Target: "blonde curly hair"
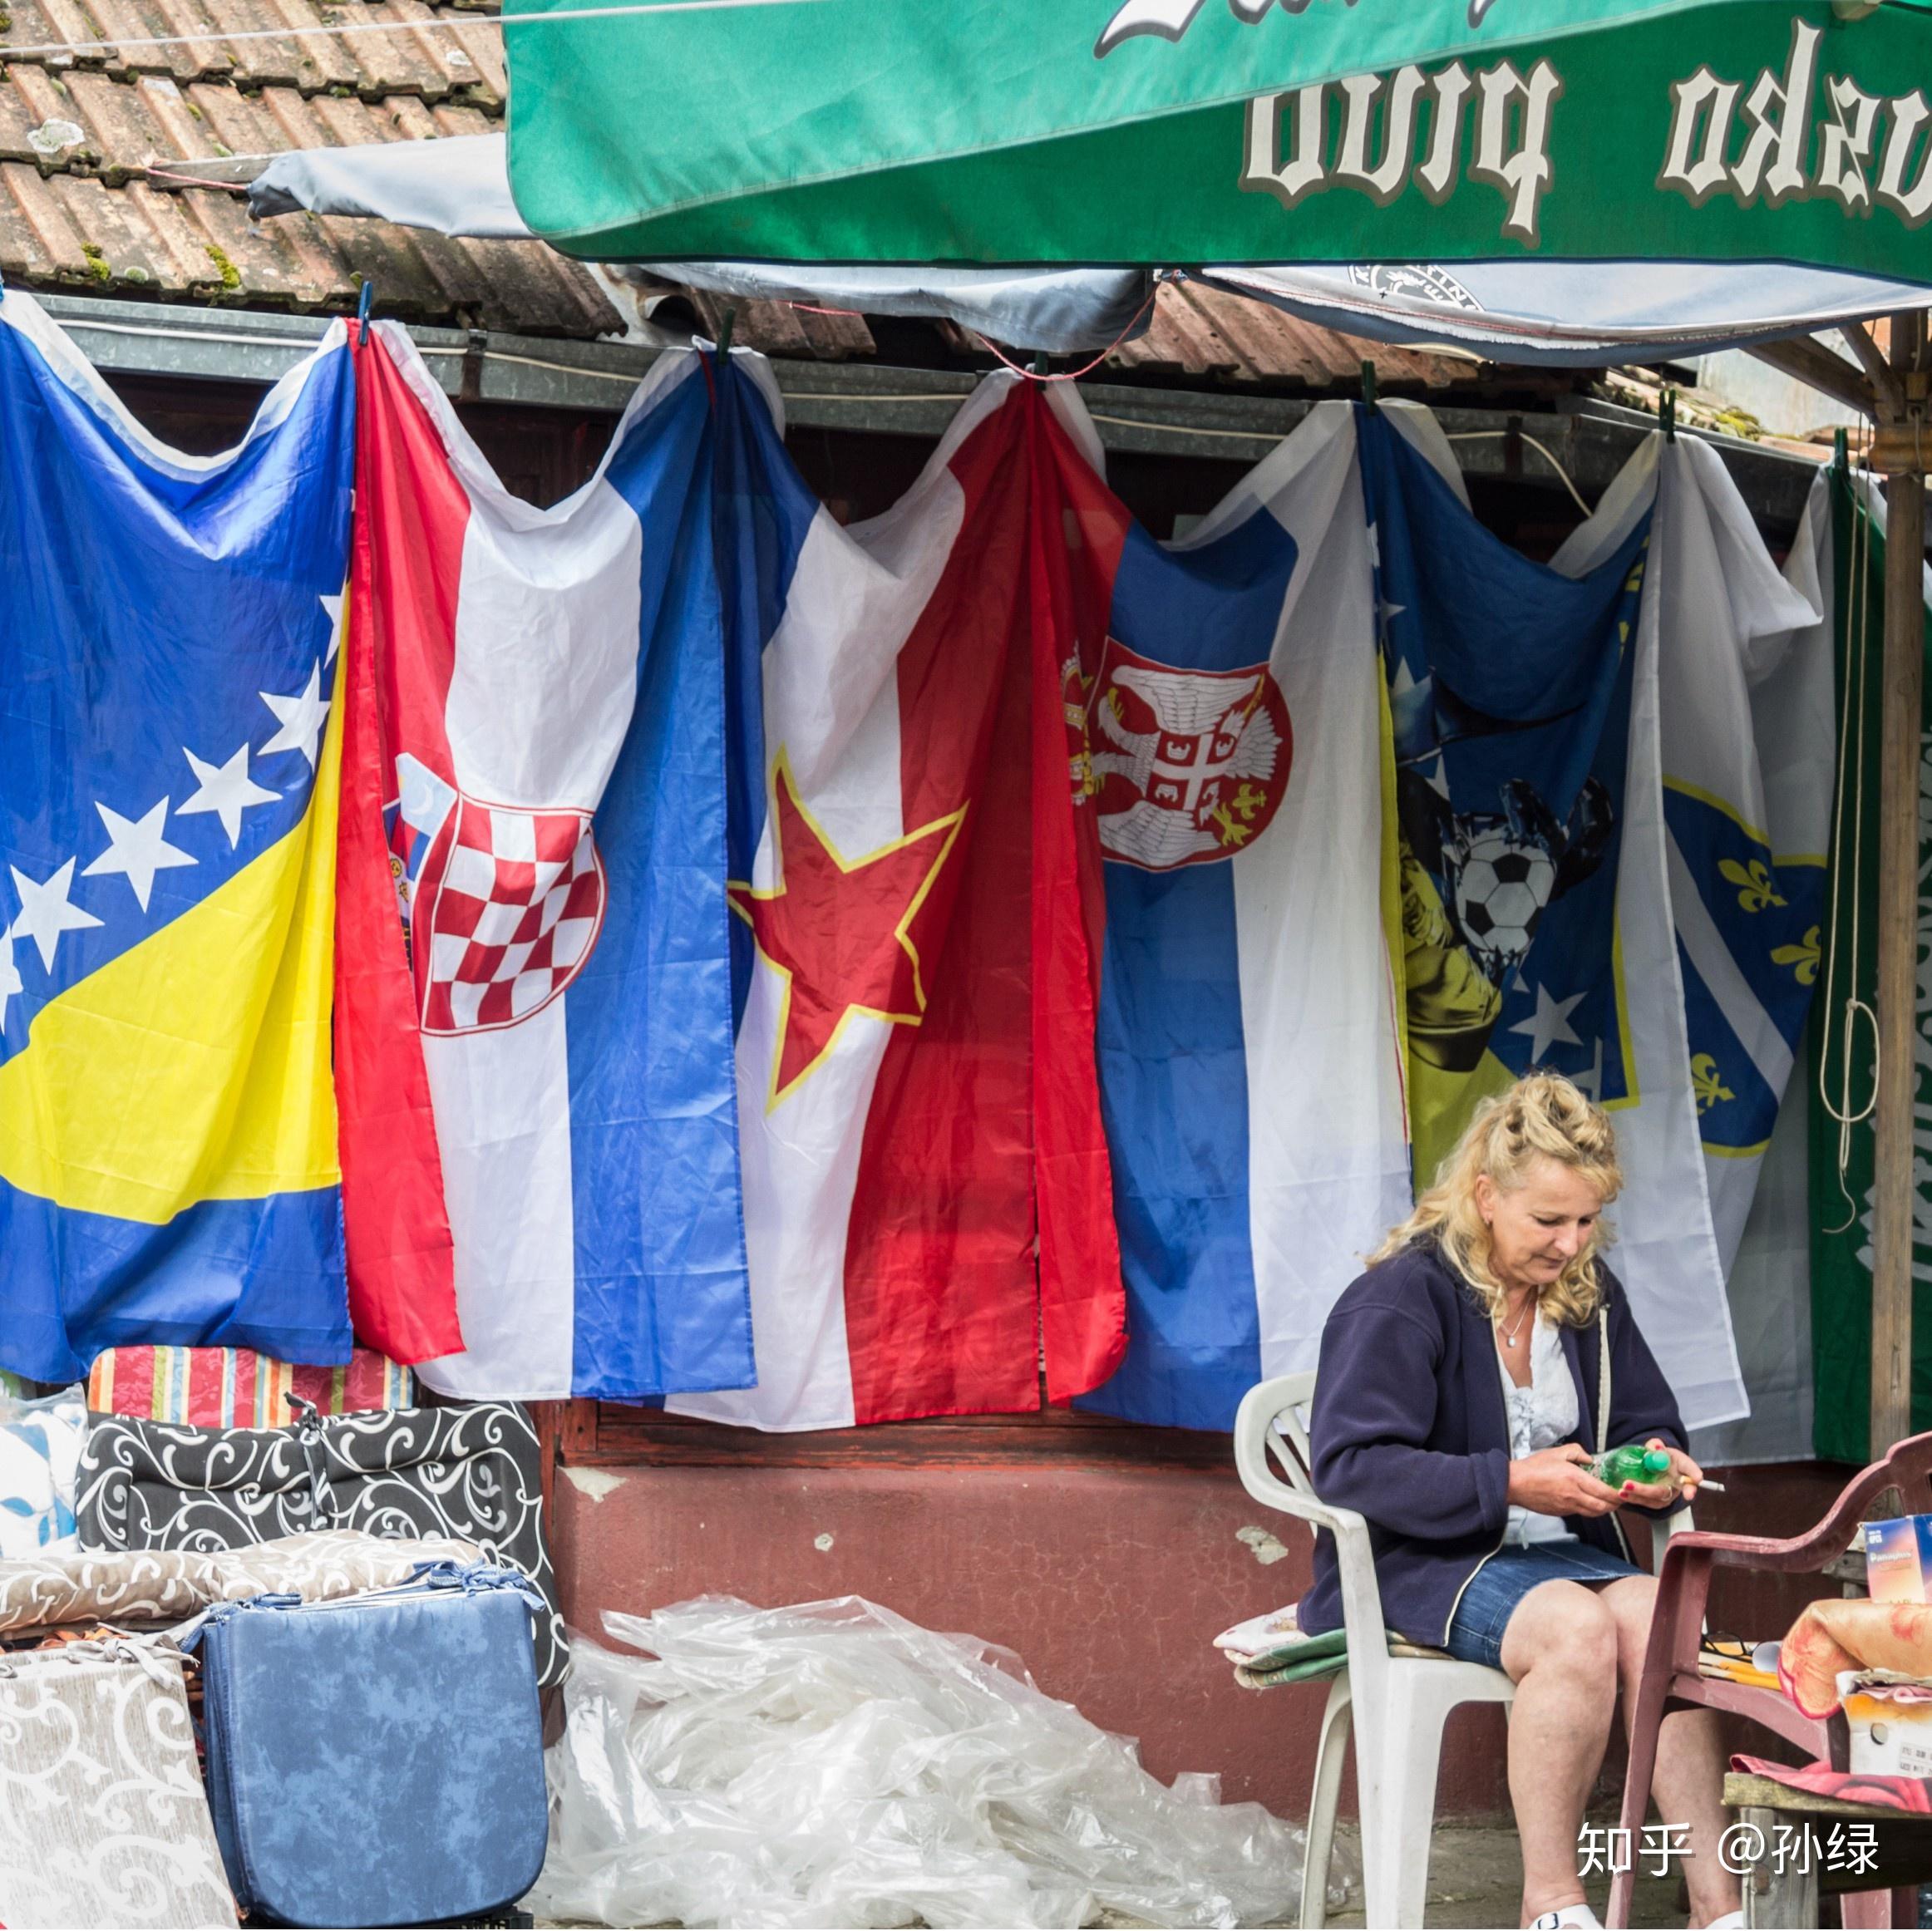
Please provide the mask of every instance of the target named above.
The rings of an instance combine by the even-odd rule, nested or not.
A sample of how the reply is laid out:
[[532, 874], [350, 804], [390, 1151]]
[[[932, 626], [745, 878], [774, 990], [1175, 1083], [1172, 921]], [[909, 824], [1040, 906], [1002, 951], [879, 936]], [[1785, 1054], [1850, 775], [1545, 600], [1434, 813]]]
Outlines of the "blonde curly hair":
[[[1623, 1185], [1612, 1124], [1604, 1111], [1560, 1073], [1534, 1070], [1500, 1095], [1484, 1101], [1407, 1220], [1392, 1229], [1370, 1260], [1378, 1264], [1432, 1237], [1494, 1319], [1504, 1313], [1507, 1296], [1491, 1267], [1491, 1236], [1476, 1203], [1476, 1182], [1485, 1175], [1505, 1191], [1520, 1185], [1531, 1163], [1540, 1156], [1556, 1160], [1600, 1194], [1606, 1205]], [[1540, 1298], [1540, 1310], [1554, 1322], [1582, 1327], [1596, 1312], [1601, 1290], [1598, 1255], [1615, 1238], [1610, 1227], [1599, 1219], [1576, 1256]]]

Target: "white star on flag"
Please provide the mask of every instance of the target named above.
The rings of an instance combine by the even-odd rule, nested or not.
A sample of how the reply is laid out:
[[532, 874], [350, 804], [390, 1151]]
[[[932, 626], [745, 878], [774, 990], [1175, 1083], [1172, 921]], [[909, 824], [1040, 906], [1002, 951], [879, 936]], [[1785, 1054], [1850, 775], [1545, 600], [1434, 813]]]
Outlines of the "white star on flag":
[[103, 921], [68, 903], [76, 860], [70, 858], [44, 882], [37, 883], [16, 867], [8, 867], [21, 901], [21, 909], [8, 930], [9, 940], [26, 936], [34, 941], [45, 971], [52, 973], [57, 943], [63, 932], [99, 927]]
[[313, 667], [308, 684], [299, 694], [284, 697], [263, 692], [259, 694], [280, 722], [281, 730], [259, 751], [261, 756], [298, 750], [313, 767], [316, 765], [318, 742], [329, 709], [329, 701], [320, 695], [320, 668]]
[[198, 860], [165, 841], [164, 833], [169, 803], [165, 797], [139, 821], [131, 821], [97, 801], [96, 807], [110, 838], [110, 847], [85, 868], [84, 875], [120, 874], [126, 876], [144, 914], [148, 910], [154, 877], [160, 869], [195, 865]]
[[3, 1027], [7, 1006], [10, 998], [23, 992], [23, 984], [14, 961], [12, 942], [10, 932], [0, 929], [0, 1027]]
[[1531, 1063], [1540, 1063], [1553, 1044], [1581, 1045], [1581, 1040], [1569, 1024], [1569, 1016], [1587, 995], [1580, 993], [1565, 1000], [1555, 1001], [1540, 983], [1535, 986], [1535, 1008], [1532, 1017], [1513, 1025], [1509, 1031], [1531, 1037]]
[[200, 786], [194, 796], [178, 808], [177, 816], [212, 812], [218, 815], [234, 849], [239, 843], [243, 811], [249, 807], [278, 801], [279, 794], [257, 785], [249, 776], [249, 748], [245, 743], [224, 765], [218, 766], [201, 760], [184, 746], [184, 752]]
[[345, 598], [342, 594], [322, 596], [319, 600], [330, 621], [330, 632], [323, 660], [324, 666], [333, 663], [338, 653], [341, 638], [343, 616]]

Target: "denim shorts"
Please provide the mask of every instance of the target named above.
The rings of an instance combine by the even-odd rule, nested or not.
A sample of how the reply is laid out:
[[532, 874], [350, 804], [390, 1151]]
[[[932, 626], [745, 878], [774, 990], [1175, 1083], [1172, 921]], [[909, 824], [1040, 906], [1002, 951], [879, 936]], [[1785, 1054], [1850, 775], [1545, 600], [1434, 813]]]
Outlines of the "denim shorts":
[[1506, 1628], [1516, 1608], [1530, 1592], [1546, 1581], [1569, 1580], [1585, 1584], [1604, 1583], [1645, 1573], [1624, 1559], [1575, 1539], [1506, 1547], [1489, 1559], [1466, 1584], [1456, 1610], [1446, 1648], [1458, 1659], [1501, 1668], [1501, 1651]]

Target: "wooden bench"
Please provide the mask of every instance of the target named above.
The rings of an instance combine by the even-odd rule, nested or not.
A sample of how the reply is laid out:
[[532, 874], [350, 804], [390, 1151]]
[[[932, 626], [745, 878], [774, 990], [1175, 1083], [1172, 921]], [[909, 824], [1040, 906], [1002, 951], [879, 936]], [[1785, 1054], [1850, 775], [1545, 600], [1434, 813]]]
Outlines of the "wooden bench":
[[[1917, 1923], [1916, 1892], [1920, 1883], [1932, 1882], [1932, 1818], [1814, 1795], [1759, 1776], [1731, 1773], [1725, 1779], [1724, 1800], [1741, 1826], [1754, 1827], [1762, 1851], [1742, 1874], [1745, 1925], [1813, 1930], [1818, 1925], [1821, 1896], [1892, 1891], [1891, 1924], [1914, 1925]], [[1826, 1868], [1826, 1850], [1834, 1830], [1854, 1823], [1870, 1828], [1875, 1860], [1861, 1869]], [[1812, 1831], [1817, 1848], [1811, 1857], [1779, 1857], [1781, 1825], [1788, 1847], [1792, 1832]]]

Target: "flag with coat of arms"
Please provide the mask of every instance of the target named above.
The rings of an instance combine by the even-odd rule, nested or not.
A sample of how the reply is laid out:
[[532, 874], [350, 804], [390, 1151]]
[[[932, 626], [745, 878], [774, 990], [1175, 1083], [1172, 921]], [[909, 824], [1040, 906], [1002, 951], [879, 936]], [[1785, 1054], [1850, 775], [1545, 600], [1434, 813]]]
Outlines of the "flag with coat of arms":
[[628, 406], [595, 476], [563, 504], [540, 511], [504, 490], [402, 330], [377, 323], [358, 352], [361, 431], [353, 656], [372, 680], [371, 701], [344, 779], [357, 834], [381, 841], [390, 890], [383, 944], [394, 960], [338, 1025], [346, 1057], [406, 1030], [417, 1044], [435, 1124], [431, 1149], [392, 1148], [382, 1082], [363, 1081], [343, 1116], [352, 1216], [411, 1166], [425, 1192], [433, 1160], [453, 1244], [456, 1330], [417, 1372], [431, 1388], [466, 1398], [654, 1397], [680, 1389], [742, 1387], [752, 1373], [732, 1060], [732, 1005], [727, 877], [726, 667], [720, 594], [712, 556], [713, 385], [695, 352], [663, 356]]
[[1082, 1405], [1137, 1421], [1223, 1430], [1255, 1381], [1313, 1366], [1328, 1308], [1407, 1203], [1408, 1167], [1396, 978], [1391, 957], [1392, 830], [1356, 422], [1346, 404], [1323, 404], [1182, 541], [1164, 545], [1121, 515], [1103, 628], [1082, 643], [1076, 692], [1087, 820], [1106, 863], [1099, 1062], [1129, 1315], [1130, 1343], [1120, 1370]]

